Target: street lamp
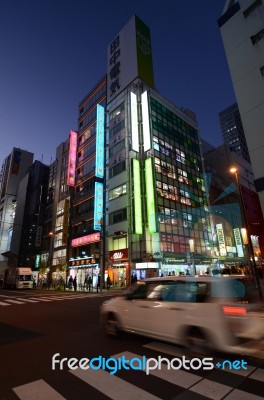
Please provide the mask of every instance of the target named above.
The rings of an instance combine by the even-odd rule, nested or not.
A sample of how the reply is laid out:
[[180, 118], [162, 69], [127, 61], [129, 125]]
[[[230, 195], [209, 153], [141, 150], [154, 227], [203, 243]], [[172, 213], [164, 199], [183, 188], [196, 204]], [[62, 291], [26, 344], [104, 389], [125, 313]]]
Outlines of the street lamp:
[[[252, 257], [253, 274], [255, 277], [256, 284], [259, 294], [260, 300], [263, 300], [263, 297], [258, 273], [256, 264], [255, 260], [254, 251], [249, 228], [249, 225], [246, 213], [244, 201], [238, 175], [238, 168], [236, 167], [232, 167], [228, 170], [235, 175], [237, 188], [239, 193], [239, 200], [241, 208], [242, 214], [246, 228], [247, 229], [243, 228], [241, 230], [243, 242], [245, 245], [248, 244], [248, 251], [249, 265], [251, 268], [251, 259]], [[250, 258], [250, 254], [251, 252], [251, 256]]]
[[190, 253], [191, 251], [192, 259], [192, 266], [194, 277], [196, 274], [196, 269], [194, 257], [194, 241], [193, 239], [189, 239]]

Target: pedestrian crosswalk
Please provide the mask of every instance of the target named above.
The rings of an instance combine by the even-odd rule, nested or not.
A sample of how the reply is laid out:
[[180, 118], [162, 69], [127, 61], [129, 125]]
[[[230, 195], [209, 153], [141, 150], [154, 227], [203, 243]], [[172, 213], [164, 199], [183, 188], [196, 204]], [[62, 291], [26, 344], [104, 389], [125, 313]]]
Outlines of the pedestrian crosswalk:
[[0, 308], [12, 305], [23, 305], [33, 303], [42, 303], [40, 302], [48, 303], [54, 301], [60, 301], [76, 299], [87, 298], [87, 294], [80, 294], [76, 295], [72, 294], [73, 295], [63, 295], [59, 296], [55, 295], [42, 296], [26, 297], [15, 297], [1, 296], [0, 299]]
[[[76, 397], [67, 397], [67, 390], [60, 394], [59, 385], [49, 384], [47, 380], [41, 379], [13, 388], [13, 391], [20, 400], [47, 400], [70, 400], [84, 398], [80, 397], [79, 384], [87, 385], [86, 393], [91, 393], [91, 389], [95, 395], [85, 397], [102, 400], [110, 399], [115, 400], [170, 400], [180, 400], [185, 399], [202, 400], [259, 400], [263, 399], [264, 375], [264, 369], [249, 364], [247, 371], [238, 372], [220, 371], [217, 367], [209, 371], [192, 371], [167, 369], [167, 364], [163, 362], [161, 368], [150, 370], [148, 376], [145, 371], [133, 370], [118, 370], [115, 374], [111, 374], [106, 370], [99, 368], [95, 370], [90, 368], [85, 370], [79, 368], [65, 371], [69, 385], [76, 385]], [[174, 357], [183, 355], [176, 350], [175, 346], [159, 342], [152, 342], [142, 346], [142, 351], [147, 358], [156, 356], [165, 354]], [[127, 351], [109, 356], [117, 360], [123, 357], [127, 360], [142, 359], [142, 355]], [[214, 360], [214, 365], [222, 360]]]

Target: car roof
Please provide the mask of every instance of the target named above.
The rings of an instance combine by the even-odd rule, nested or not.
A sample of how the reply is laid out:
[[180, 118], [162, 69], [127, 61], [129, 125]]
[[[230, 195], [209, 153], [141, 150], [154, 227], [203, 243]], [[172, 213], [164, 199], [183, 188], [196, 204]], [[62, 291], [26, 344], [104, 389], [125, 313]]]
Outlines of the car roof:
[[200, 282], [198, 281], [209, 282], [221, 282], [224, 280], [250, 280], [251, 278], [250, 276], [240, 275], [213, 276], [209, 276], [205, 275], [206, 276], [172, 276], [160, 277], [148, 278], [141, 281], [142, 282], [150, 283], [159, 282], [163, 282], [184, 281], [195, 281]]

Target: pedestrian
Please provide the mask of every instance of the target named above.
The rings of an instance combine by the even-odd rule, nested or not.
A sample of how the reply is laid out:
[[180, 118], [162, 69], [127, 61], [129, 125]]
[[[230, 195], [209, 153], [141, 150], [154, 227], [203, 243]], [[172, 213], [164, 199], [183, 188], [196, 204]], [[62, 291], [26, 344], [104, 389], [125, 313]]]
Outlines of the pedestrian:
[[100, 288], [100, 283], [101, 279], [100, 275], [98, 275], [97, 284], [97, 294]]
[[92, 283], [92, 278], [93, 277], [89, 276], [88, 281], [88, 289], [90, 293], [92, 286], [93, 281]]
[[74, 291], [78, 290], [77, 289], [77, 277], [75, 276], [74, 280], [73, 278], [73, 283]]
[[107, 289], [108, 291], [112, 283], [110, 278], [111, 277], [107, 276]]
[[71, 275], [69, 278], [68, 284], [70, 290], [71, 288], [72, 290], [73, 283], [73, 279]]

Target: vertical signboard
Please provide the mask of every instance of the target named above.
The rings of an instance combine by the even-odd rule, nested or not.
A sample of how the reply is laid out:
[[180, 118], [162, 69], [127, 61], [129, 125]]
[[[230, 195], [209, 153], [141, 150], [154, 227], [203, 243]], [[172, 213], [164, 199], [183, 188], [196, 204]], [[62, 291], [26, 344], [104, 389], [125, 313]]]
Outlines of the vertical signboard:
[[131, 92], [130, 95], [131, 118], [131, 128], [132, 146], [132, 150], [139, 152], [139, 139], [138, 120], [137, 101], [137, 95]]
[[95, 176], [103, 179], [104, 175], [104, 139], [105, 141], [104, 134], [104, 126], [105, 112], [104, 107], [98, 104], [97, 105], [97, 111], [96, 132], [96, 155]]
[[239, 228], [235, 228], [234, 230], [233, 228], [234, 233], [235, 243], [236, 243], [237, 253], [238, 257], [244, 257], [244, 254], [242, 241], [240, 233], [240, 229]]
[[223, 229], [223, 225], [221, 224], [217, 224], [216, 227], [217, 234], [219, 246], [219, 250], [220, 256], [226, 256], [227, 254], [225, 242], [225, 239]]
[[107, 102], [109, 103], [134, 80], [138, 77], [142, 79], [152, 87], [154, 87], [154, 83], [152, 57], [150, 33], [149, 29], [135, 14], [109, 45], [107, 51]]
[[95, 187], [94, 206], [94, 230], [98, 230], [101, 231], [103, 214], [103, 184], [99, 182], [95, 182]]
[[136, 34], [137, 56], [138, 72], [138, 76], [146, 82], [152, 87], [154, 87], [154, 77], [153, 70], [152, 55], [151, 42], [150, 29], [135, 15], [136, 29]]
[[76, 163], [77, 143], [77, 132], [71, 130], [70, 133], [69, 153], [68, 164], [67, 184], [69, 186], [74, 186], [75, 184], [75, 179]]
[[148, 93], [146, 90], [141, 96], [142, 113], [143, 133], [143, 141], [144, 151], [146, 151], [150, 149], [151, 148], [150, 131], [149, 114], [148, 97]]
[[154, 233], [156, 232], [156, 220], [155, 203], [154, 182], [153, 177], [152, 158], [147, 158], [145, 161], [145, 177], [146, 193], [147, 211], [148, 227], [149, 233], [153, 234]]
[[141, 195], [141, 187], [140, 168], [140, 164], [139, 160], [134, 159], [132, 160], [133, 172], [133, 178], [134, 200], [134, 221], [135, 233], [138, 234], [142, 234], [142, 216]]

